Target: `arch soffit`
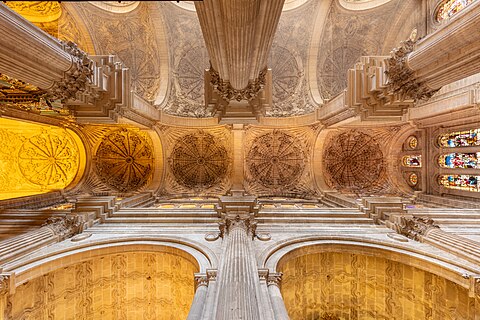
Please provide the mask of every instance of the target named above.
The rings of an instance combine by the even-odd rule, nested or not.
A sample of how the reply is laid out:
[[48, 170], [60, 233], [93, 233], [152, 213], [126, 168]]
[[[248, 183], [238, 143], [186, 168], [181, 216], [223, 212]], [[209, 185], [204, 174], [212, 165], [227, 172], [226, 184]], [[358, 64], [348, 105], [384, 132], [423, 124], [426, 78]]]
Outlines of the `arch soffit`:
[[287, 261], [298, 256], [315, 253], [332, 252], [353, 253], [378, 257], [402, 263], [437, 275], [460, 285], [465, 288], [469, 289], [471, 285], [471, 279], [467, 275], [472, 275], [476, 274], [480, 271], [472, 268], [467, 270], [466, 261], [461, 261], [438, 256], [429, 252], [400, 243], [393, 243], [387, 240], [383, 241], [378, 239], [368, 239], [358, 236], [318, 236], [316, 237], [303, 237], [293, 238], [278, 244], [273, 245], [263, 251], [260, 256], [259, 263], [263, 268], [267, 268], [271, 271], [279, 271], [280, 267]]
[[30, 280], [61, 268], [76, 264], [94, 258], [106, 255], [141, 251], [150, 252], [160, 252], [176, 254], [180, 253], [183, 257], [197, 265], [199, 272], [204, 273], [208, 269], [216, 268], [218, 263], [217, 258], [211, 250], [196, 242], [178, 237], [130, 237], [132, 238], [112, 239], [99, 239], [84, 243], [80, 242], [66, 248], [61, 247], [52, 251], [42, 252], [38, 255], [31, 255], [27, 259], [15, 261], [4, 266], [2, 272], [8, 274], [13, 274], [14, 282], [16, 287]]

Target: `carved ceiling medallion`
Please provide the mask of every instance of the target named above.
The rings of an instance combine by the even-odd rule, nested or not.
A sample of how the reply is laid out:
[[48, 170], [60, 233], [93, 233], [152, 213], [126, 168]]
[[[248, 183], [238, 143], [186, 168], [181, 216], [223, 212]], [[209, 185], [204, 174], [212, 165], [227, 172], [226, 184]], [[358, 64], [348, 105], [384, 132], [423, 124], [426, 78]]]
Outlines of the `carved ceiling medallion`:
[[73, 180], [77, 173], [80, 160], [79, 150], [75, 142], [66, 131], [62, 133], [49, 133], [45, 132], [34, 136], [25, 141], [21, 147], [18, 154], [18, 162], [19, 168], [23, 176], [31, 183], [44, 187], [65, 187]]
[[182, 137], [176, 142], [169, 160], [170, 166], [177, 183], [190, 189], [207, 189], [217, 184], [225, 177], [228, 170], [229, 159], [227, 150], [221, 143], [217, 141], [213, 135], [201, 130], [194, 134], [188, 134]]
[[273, 132], [259, 136], [253, 142], [247, 157], [247, 167], [252, 177], [255, 177], [258, 182], [263, 186], [270, 189], [275, 189], [287, 187], [296, 184], [303, 174], [306, 165], [307, 159], [306, 155], [299, 140], [295, 137], [279, 130], [274, 130]]
[[356, 192], [366, 191], [370, 188], [378, 185], [384, 178], [386, 168], [383, 154], [379, 145], [374, 138], [366, 134], [353, 130], [338, 135], [331, 140], [325, 149], [324, 160], [325, 175], [327, 179], [334, 188]]
[[117, 130], [112, 131], [105, 136], [101, 142], [96, 152], [95, 159], [95, 167], [97, 174], [102, 181], [110, 187], [117, 191], [125, 193], [135, 191], [146, 185], [153, 173], [153, 150], [149, 136], [144, 136], [132, 130], [122, 128]]

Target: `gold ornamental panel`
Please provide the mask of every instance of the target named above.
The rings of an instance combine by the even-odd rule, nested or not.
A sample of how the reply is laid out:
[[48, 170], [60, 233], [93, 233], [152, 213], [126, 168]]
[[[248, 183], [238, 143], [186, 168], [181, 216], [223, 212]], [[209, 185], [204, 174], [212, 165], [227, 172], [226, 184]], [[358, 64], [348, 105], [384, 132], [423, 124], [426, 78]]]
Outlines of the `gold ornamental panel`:
[[85, 152], [82, 142], [76, 134], [68, 129], [7, 119], [0, 117], [0, 200], [24, 196], [45, 193], [53, 190], [64, 189], [80, 179], [85, 168]]
[[194, 296], [194, 273], [198, 271], [198, 265], [193, 257], [177, 249], [166, 252], [156, 252], [140, 251], [106, 255], [88, 259], [83, 262], [63, 267], [31, 280], [17, 287], [15, 294], [9, 295], [7, 303], [10, 307], [6, 311], [6, 319], [33, 319], [37, 320], [50, 319], [127, 319], [138, 320], [186, 319]]
[[401, 320], [425, 319], [440, 320], [451, 319], [474, 320], [480, 311], [479, 297], [470, 297], [468, 290], [459, 285], [439, 276], [402, 263], [378, 257], [338, 252], [319, 252], [293, 257], [281, 264], [279, 271], [283, 272], [281, 290], [290, 319], [294, 320], [335, 319], [349, 319], [366, 320], [377, 319], [388, 320], [392, 319]]

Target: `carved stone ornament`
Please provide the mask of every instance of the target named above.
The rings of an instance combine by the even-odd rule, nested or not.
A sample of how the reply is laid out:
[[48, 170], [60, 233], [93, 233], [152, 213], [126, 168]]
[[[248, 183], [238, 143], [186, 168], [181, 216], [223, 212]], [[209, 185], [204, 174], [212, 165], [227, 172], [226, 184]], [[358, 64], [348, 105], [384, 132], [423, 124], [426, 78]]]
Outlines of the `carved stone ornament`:
[[7, 294], [9, 291], [9, 275], [0, 275], [0, 296]]
[[195, 282], [195, 289], [196, 291], [198, 287], [203, 286], [208, 287], [208, 278], [206, 274], [195, 274], [194, 278]]
[[339, 320], [341, 319], [337, 316], [331, 313], [325, 313], [321, 316], [320, 320]]
[[425, 236], [430, 229], [439, 228], [439, 226], [435, 224], [433, 219], [429, 218], [418, 217], [414, 217], [410, 218], [402, 217], [401, 221], [401, 225], [399, 227], [399, 233], [413, 240], [417, 241], [421, 241], [422, 236]]
[[211, 269], [206, 271], [208, 281], [210, 282], [211, 281], [216, 281], [217, 277], [217, 270], [215, 269]]
[[218, 223], [220, 232], [219, 236], [223, 238], [228, 233], [235, 228], [239, 228], [244, 229], [247, 233], [251, 235], [252, 239], [254, 239], [256, 235], [257, 222], [255, 220], [253, 214], [240, 214], [234, 215], [230, 214], [222, 215], [222, 220]]
[[266, 83], [267, 68], [263, 69], [260, 73], [257, 79], [253, 81], [249, 81], [248, 85], [244, 89], [238, 90], [239, 89], [234, 89], [228, 81], [225, 81], [220, 78], [219, 74], [211, 65], [209, 69], [211, 76], [211, 84], [216, 92], [226, 101], [236, 100], [238, 101], [245, 100], [250, 101], [257, 97], [258, 93], [263, 89]]
[[64, 100], [71, 99], [75, 99], [77, 92], [83, 92], [87, 89], [87, 85], [91, 82], [91, 77], [93, 74], [93, 62], [84, 51], [80, 50], [75, 43], [70, 41], [66, 43], [63, 41], [64, 50], [71, 55], [72, 61], [72, 67], [64, 73], [64, 78], [60, 81], [56, 81], [52, 87], [48, 90], [47, 97], [50, 99], [59, 99]]
[[387, 83], [391, 92], [403, 94], [406, 98], [410, 98], [415, 101], [419, 100], [428, 99], [434, 95], [439, 89], [434, 90], [427, 86], [426, 82], [419, 82], [415, 77], [415, 71], [409, 68], [408, 63], [408, 55], [413, 51], [416, 40], [416, 30], [414, 29], [409, 39], [401, 42], [401, 44], [398, 48], [394, 48], [391, 52], [391, 57], [386, 60], [387, 64], [387, 69], [385, 72], [388, 77]]
[[301, 177], [305, 169], [307, 161], [307, 155], [300, 142], [295, 136], [279, 130], [274, 130], [273, 132], [262, 135], [256, 138], [253, 142], [246, 160], [246, 164], [250, 175], [259, 183], [263, 186], [270, 189], [284, 189], [289, 186], [296, 184]]
[[228, 166], [230, 161], [227, 150], [223, 144], [211, 134], [201, 130], [198, 133], [185, 135], [176, 142], [169, 160], [170, 167], [177, 183], [187, 188], [197, 190], [202, 190], [207, 189], [217, 184], [224, 179], [228, 171]]
[[99, 145], [95, 155], [95, 166], [96, 172], [101, 181], [113, 189], [117, 191], [126, 193], [136, 191], [147, 184], [150, 180], [153, 174], [153, 149], [150, 139], [146, 136], [129, 129], [121, 128], [123, 129], [114, 130], [106, 135]]
[[354, 130], [340, 134], [332, 139], [326, 146], [324, 154], [324, 164], [325, 176], [328, 182], [336, 189], [359, 193], [364, 192], [380, 184], [384, 179], [386, 168], [384, 157], [379, 144], [373, 137], [364, 133]]
[[269, 273], [268, 276], [267, 284], [268, 286], [273, 285], [280, 287], [281, 282], [283, 274], [284, 273], [278, 272], [276, 273]]
[[82, 225], [80, 221], [78, 216], [64, 216], [62, 217], [52, 217], [48, 218], [42, 226], [50, 228], [54, 233], [55, 235], [59, 236], [60, 241], [67, 239], [74, 236], [82, 231]]

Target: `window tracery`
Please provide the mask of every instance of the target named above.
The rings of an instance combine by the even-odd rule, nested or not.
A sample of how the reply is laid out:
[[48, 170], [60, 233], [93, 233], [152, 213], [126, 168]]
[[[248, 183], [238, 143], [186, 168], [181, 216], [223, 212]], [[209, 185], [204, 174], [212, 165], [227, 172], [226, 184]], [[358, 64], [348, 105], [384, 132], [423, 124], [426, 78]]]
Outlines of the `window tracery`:
[[456, 189], [473, 192], [480, 192], [480, 176], [470, 175], [443, 175], [439, 177], [439, 182], [443, 187], [452, 189]]
[[422, 167], [421, 155], [407, 155], [402, 158], [402, 165], [406, 167]]
[[452, 153], [441, 155], [438, 160], [440, 166], [444, 168], [452, 168], [475, 169], [480, 169], [480, 151], [475, 153]]
[[476, 146], [480, 146], [480, 141], [479, 137], [480, 133], [480, 128], [476, 129], [461, 131], [453, 132], [441, 135], [439, 138], [439, 142], [440, 146], [445, 147], [455, 147]]
[[467, 6], [477, 0], [446, 0], [441, 3], [438, 7], [435, 17], [437, 22], [440, 22], [447, 19], [451, 17], [457, 13], [462, 10]]

